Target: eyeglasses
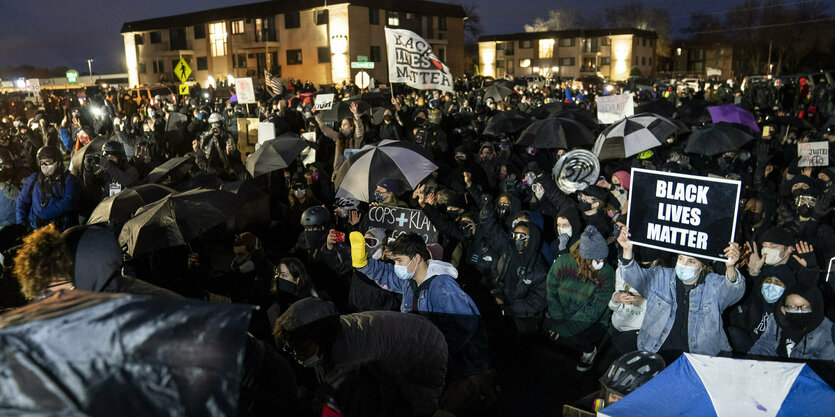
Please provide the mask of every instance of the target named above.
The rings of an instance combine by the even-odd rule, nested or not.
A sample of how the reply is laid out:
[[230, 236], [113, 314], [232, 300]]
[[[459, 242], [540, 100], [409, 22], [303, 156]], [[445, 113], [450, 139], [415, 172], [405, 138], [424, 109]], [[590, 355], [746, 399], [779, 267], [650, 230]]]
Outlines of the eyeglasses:
[[58, 162], [56, 161], [52, 163], [42, 162], [40, 162], [39, 166], [44, 167], [46, 167], [54, 165]]
[[521, 240], [523, 241], [528, 239], [529, 237], [527, 234], [519, 232], [512, 232], [511, 234], [510, 232], [510, 237], [515, 240]]
[[465, 229], [468, 229], [474, 227], [474, 222], [468, 221], [463, 221], [460, 226]]
[[785, 309], [788, 311], [795, 312], [810, 312], [813, 310], [812, 309], [811, 305], [785, 305]]

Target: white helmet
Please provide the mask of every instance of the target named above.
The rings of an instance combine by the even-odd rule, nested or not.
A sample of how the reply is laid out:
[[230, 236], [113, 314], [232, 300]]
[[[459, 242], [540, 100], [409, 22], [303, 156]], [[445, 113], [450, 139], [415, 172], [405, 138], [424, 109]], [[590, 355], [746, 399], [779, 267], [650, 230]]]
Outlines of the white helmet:
[[209, 118], [208, 121], [209, 124], [216, 123], [220, 123], [222, 122], [222, 118], [220, 114], [216, 112], [214, 113], [212, 113]]

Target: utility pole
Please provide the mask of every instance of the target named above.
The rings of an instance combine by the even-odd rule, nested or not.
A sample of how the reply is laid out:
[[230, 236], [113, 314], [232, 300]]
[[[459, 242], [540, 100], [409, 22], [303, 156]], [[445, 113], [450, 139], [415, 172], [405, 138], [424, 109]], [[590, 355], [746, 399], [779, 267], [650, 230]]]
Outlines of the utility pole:
[[767, 63], [768, 61], [767, 68], [768, 73], [767, 75], [771, 76], [771, 59], [772, 51], [773, 41], [770, 41], [769, 46], [768, 58]]
[[89, 76], [89, 80], [90, 84], [93, 84], [93, 80], [92, 73], [91, 65], [94, 60], [92, 59], [87, 59], [88, 65]]

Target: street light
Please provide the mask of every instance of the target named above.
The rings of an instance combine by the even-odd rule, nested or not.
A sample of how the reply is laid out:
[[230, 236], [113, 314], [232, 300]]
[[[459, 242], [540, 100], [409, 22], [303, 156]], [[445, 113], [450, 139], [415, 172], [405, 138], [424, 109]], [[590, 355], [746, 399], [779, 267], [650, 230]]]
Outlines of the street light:
[[91, 65], [93, 61], [93, 59], [87, 59], [88, 65], [89, 76], [90, 84], [94, 83], [93, 82]]

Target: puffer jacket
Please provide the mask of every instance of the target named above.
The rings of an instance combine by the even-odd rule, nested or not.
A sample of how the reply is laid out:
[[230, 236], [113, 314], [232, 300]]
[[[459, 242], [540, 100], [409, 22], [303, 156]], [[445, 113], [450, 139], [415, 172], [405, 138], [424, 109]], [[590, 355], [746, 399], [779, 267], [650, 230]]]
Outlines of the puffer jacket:
[[376, 362], [390, 371], [392, 376], [408, 399], [402, 414], [406, 416], [421, 416], [430, 415], [437, 409], [445, 384], [448, 356], [448, 349], [444, 336], [432, 322], [418, 315], [408, 315], [395, 312], [373, 311], [340, 316], [339, 323], [340, 329], [328, 358], [334, 367], [345, 364], [363, 362]]
[[51, 181], [51, 192], [45, 195], [42, 189], [44, 178], [41, 173], [34, 173], [26, 179], [16, 202], [16, 222], [24, 224], [28, 224], [34, 228], [42, 227], [49, 223], [54, 223], [59, 230], [64, 230], [78, 223], [78, 210], [82, 188], [80, 179], [61, 167], [64, 171], [58, 174], [57, 180]]
[[[690, 300], [688, 334], [689, 353], [705, 354], [715, 356], [724, 351], [730, 352], [731, 348], [723, 328], [722, 313], [726, 308], [740, 300], [745, 292], [745, 280], [739, 272], [736, 282], [730, 282], [726, 277], [713, 273], [708, 273], [704, 282], [690, 292]], [[646, 298], [646, 309], [643, 323], [638, 336], [638, 349], [657, 353], [670, 333], [674, 324], [677, 306], [676, 291], [676, 276], [673, 268], [656, 267], [645, 269], [632, 259], [625, 265], [621, 259], [620, 266], [623, 279]]]

